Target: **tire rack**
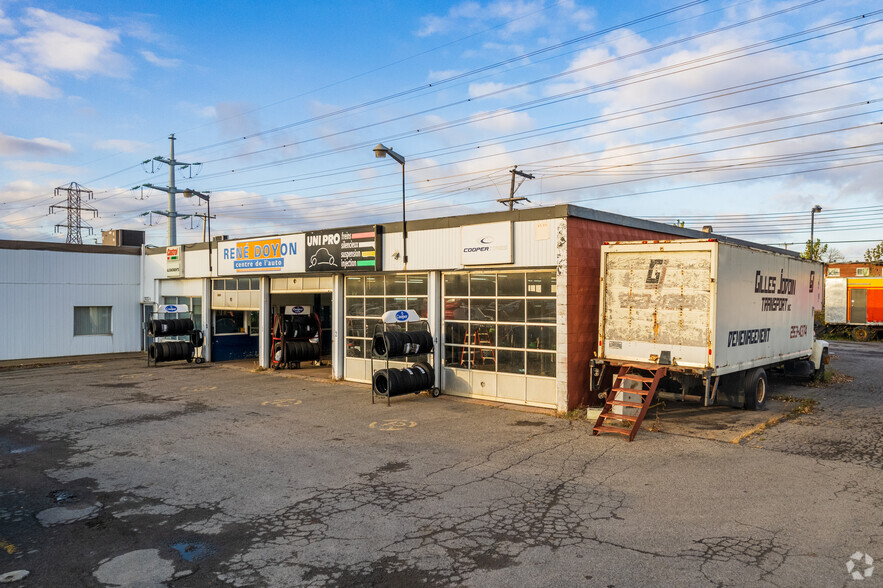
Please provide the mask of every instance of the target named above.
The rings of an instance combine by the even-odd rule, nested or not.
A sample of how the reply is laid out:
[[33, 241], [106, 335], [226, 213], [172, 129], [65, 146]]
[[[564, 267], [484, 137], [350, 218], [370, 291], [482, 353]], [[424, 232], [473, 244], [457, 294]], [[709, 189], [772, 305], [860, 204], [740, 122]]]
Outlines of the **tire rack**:
[[[169, 318], [169, 315], [176, 315], [172, 318], [188, 318], [192, 320], [192, 311], [189, 310], [185, 312], [152, 311], [149, 316], [148, 321], [160, 317], [157, 315], [164, 315], [162, 319]], [[185, 360], [189, 363], [194, 361], [198, 364], [202, 364], [205, 360], [203, 356], [204, 342], [203, 338], [203, 345], [195, 346], [194, 344], [194, 356]], [[166, 342], [157, 340], [168, 338], [165, 335], [160, 337], [154, 337], [154, 343], [159, 342]], [[147, 364], [149, 368], [151, 365], [150, 355], [148, 351]], [[155, 360], [152, 367], [156, 367], [157, 363]], [[195, 328], [191, 333], [196, 332]], [[181, 335], [173, 335], [177, 336]]]
[[[274, 313], [273, 324], [271, 331], [271, 357], [270, 368], [276, 370], [286, 368], [292, 369], [292, 364], [296, 362], [287, 360], [287, 349], [286, 342], [291, 341], [309, 341], [314, 338], [318, 340], [320, 347], [321, 345], [322, 326], [318, 314], [314, 312], [310, 317], [315, 321], [317, 328], [316, 334], [311, 337], [286, 337], [284, 324], [286, 316], [300, 316], [298, 315], [285, 315], [284, 312]], [[276, 359], [276, 343], [280, 344], [281, 355], [278, 361]], [[275, 335], [278, 326], [279, 337]]]
[[[373, 328], [371, 351], [371, 378], [372, 404], [375, 404], [375, 396], [385, 397], [387, 400], [387, 405], [391, 406], [390, 400], [391, 396], [389, 393], [383, 394], [376, 391], [374, 383], [374, 377], [375, 371], [374, 366], [375, 356], [373, 342], [375, 336], [389, 331], [389, 325], [394, 324], [402, 326], [406, 329], [407, 325], [413, 324], [418, 321], [422, 328], [418, 331], [424, 331], [429, 332], [431, 337], [431, 330], [426, 320], [403, 322], [388, 323], [382, 320]], [[408, 362], [409, 358], [424, 356], [427, 361], [432, 352], [425, 352], [408, 355], [391, 356], [387, 353], [385, 360], [385, 364], [387, 371], [389, 368], [390, 357]], [[434, 399], [440, 395], [440, 389], [433, 385], [432, 387], [414, 391], [414, 395], [425, 391], [429, 391]], [[396, 311], [388, 311], [387, 314], [393, 313]], [[435, 365], [432, 370], [436, 370]], [[375, 359], [383, 359], [379, 357]]]

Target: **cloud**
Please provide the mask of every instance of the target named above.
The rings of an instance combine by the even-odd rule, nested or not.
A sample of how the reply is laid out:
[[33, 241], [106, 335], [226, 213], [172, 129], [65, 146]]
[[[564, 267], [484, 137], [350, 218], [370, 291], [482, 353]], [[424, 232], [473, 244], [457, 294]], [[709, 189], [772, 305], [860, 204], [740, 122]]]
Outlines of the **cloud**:
[[12, 41], [12, 45], [17, 48], [27, 59], [39, 69], [64, 71], [83, 76], [99, 74], [115, 77], [125, 77], [128, 63], [125, 57], [112, 49], [121, 42], [118, 32], [64, 17], [36, 8], [28, 8], [23, 22], [30, 30], [26, 35]]
[[12, 171], [26, 174], [30, 177], [37, 175], [49, 175], [67, 178], [76, 177], [84, 172], [84, 168], [80, 167], [39, 161], [9, 160], [2, 163], [3, 167]]
[[6, 135], [0, 132], [0, 156], [43, 156], [64, 155], [74, 152], [70, 144], [46, 138], [25, 139]]
[[34, 75], [22, 71], [12, 64], [4, 61], [0, 61], [0, 88], [4, 93], [41, 98], [56, 98], [62, 95], [60, 91], [44, 80]]
[[0, 9], [0, 35], [14, 35], [16, 32], [16, 30], [12, 20], [6, 17], [2, 9]]
[[160, 58], [150, 51], [145, 50], [140, 52], [140, 53], [145, 60], [154, 65], [161, 67], [170, 68], [179, 66], [182, 62], [181, 60], [173, 58]]
[[94, 146], [95, 149], [128, 153], [134, 153], [143, 150], [148, 147], [148, 144], [143, 142], [119, 139], [109, 139], [96, 142]]
[[517, 88], [507, 90], [507, 85], [502, 83], [492, 82], [478, 82], [469, 84], [468, 94], [471, 99], [484, 97], [489, 98], [499, 98], [512, 99], [518, 96], [523, 96], [527, 94], [525, 88]]

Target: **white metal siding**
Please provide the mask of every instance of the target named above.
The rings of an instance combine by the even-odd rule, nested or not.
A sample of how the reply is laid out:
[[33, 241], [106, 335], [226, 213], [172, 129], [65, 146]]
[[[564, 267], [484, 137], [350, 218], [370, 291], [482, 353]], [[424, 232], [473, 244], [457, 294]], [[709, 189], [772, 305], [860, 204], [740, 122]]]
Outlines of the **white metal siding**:
[[[140, 257], [135, 255], [103, 254], [34, 250], [0, 249], [0, 299], [4, 304], [4, 333], [0, 341], [0, 360], [139, 351], [141, 346], [140, 305]], [[73, 336], [73, 306], [112, 306], [112, 335]]]
[[[463, 267], [461, 263], [460, 227], [408, 231], [408, 271], [423, 270], [455, 269]], [[557, 242], [558, 226], [567, 223], [562, 219], [550, 219], [541, 221], [526, 221], [514, 223], [513, 247], [514, 251], [514, 263], [495, 267], [551, 267], [556, 265], [557, 257]], [[403, 267], [403, 259], [393, 259], [393, 253], [402, 251], [402, 233], [384, 233], [382, 238], [383, 246], [383, 271], [401, 271]], [[538, 228], [541, 223], [548, 224], [548, 232], [542, 227]]]

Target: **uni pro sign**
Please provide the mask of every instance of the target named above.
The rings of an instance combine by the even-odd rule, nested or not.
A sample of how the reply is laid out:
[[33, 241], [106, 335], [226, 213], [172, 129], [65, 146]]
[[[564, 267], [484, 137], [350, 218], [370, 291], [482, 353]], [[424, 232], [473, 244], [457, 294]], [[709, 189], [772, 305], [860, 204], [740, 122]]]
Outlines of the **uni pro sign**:
[[380, 226], [368, 226], [326, 231], [306, 232], [305, 263], [307, 272], [348, 271], [381, 271], [381, 238], [382, 232]]
[[217, 251], [217, 259], [218, 275], [239, 275], [263, 273], [299, 273], [304, 271], [304, 236], [303, 233], [256, 239], [220, 242]]

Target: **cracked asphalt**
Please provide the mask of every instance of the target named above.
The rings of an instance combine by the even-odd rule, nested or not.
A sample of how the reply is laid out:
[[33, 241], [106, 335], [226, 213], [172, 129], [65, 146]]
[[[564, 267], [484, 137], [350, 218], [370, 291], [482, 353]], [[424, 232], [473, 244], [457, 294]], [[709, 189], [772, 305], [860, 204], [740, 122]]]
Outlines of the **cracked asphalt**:
[[[775, 425], [739, 445], [643, 430], [631, 445], [617, 436], [592, 437], [590, 423], [424, 395], [394, 398], [391, 406], [371, 403], [368, 387], [302, 378], [290, 373], [258, 373], [223, 365], [166, 364], [154, 369], [132, 359], [0, 371], [0, 578], [19, 586], [631, 586], [642, 584], [681, 586], [854, 586], [847, 563], [856, 552], [883, 559], [883, 386], [883, 344], [834, 343], [832, 367], [855, 377], [853, 382], [823, 388], [787, 387], [820, 400], [817, 412]], [[883, 567], [860, 585], [883, 585]]]

